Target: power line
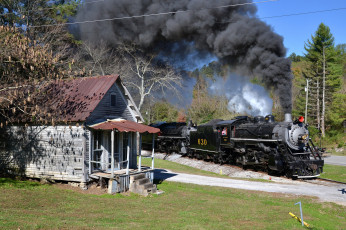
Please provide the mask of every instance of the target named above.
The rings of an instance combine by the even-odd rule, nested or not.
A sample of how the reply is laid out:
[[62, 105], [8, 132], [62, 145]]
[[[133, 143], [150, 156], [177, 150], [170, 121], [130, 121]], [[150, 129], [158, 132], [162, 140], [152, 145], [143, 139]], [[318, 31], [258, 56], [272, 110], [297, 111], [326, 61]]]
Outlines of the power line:
[[[38, 12], [48, 10], [55, 9], [55, 7], [49, 7], [45, 8], [41, 8], [34, 10], [29, 10], [20, 12], [18, 13], [23, 14], [31, 12]], [[84, 5], [94, 3], [103, 2], [106, 0], [94, 0], [96, 1], [84, 2], [83, 2], [77, 5]], [[16, 12], [12, 12], [10, 13], [6, 13], [0, 14], [0, 16], [3, 16], [12, 14], [16, 14]]]
[[203, 8], [196, 10], [182, 10], [174, 11], [159, 13], [147, 14], [131, 16], [119, 17], [112, 18], [106, 19], [101, 19], [91, 20], [76, 22], [70, 22], [62, 23], [50, 24], [34, 26], [28, 26], [28, 28], [33, 28], [46, 27], [57, 26], [66, 25], [83, 24], [87, 23], [102, 22], [108, 21], [123, 20], [127, 19], [140, 18], [154, 16], [166, 15], [173, 14], [190, 12], [202, 10], [216, 9], [234, 7], [239, 6], [256, 4], [280, 1], [278, 0], [265, 0], [267, 1], [251, 2], [243, 3], [227, 5], [220, 6], [207, 8]]
[[303, 15], [319, 13], [326, 12], [342, 10], [346, 10], [346, 7], [342, 8], [338, 8], [330, 9], [315, 11], [306, 12], [296, 13], [282, 15], [272, 16], [258, 18], [261, 19], [276, 18], [285, 17], [294, 16]]
[[[46, 27], [57, 26], [68, 25], [81, 24], [99, 22], [122, 20], [130, 19], [147, 17], [173, 14], [191, 12], [201, 10], [217, 9], [224, 8], [234, 7], [238, 6], [256, 4], [272, 2], [280, 1], [278, 0], [265, 0], [267, 1], [251, 2], [243, 3], [213, 7], [207, 8], [203, 8], [196, 10], [182, 10], [166, 12], [149, 14], [137, 15], [131, 16], [119, 17], [104, 19], [89, 20], [77, 22], [71, 22], [61, 23], [51, 24], [32, 26], [28, 26], [28, 28], [33, 28]], [[341, 8], [336, 8], [323, 10], [304, 12], [288, 14], [272, 16], [257, 18], [260, 19], [266, 19], [275, 18], [286, 17], [304, 15], [320, 13], [327, 12], [335, 11], [346, 10], [346, 6]], [[90, 2], [85, 2], [84, 4], [101, 2], [106, 0], [97, 0]], [[220, 23], [229, 23], [233, 21], [226, 21], [224, 22], [217, 22]]]

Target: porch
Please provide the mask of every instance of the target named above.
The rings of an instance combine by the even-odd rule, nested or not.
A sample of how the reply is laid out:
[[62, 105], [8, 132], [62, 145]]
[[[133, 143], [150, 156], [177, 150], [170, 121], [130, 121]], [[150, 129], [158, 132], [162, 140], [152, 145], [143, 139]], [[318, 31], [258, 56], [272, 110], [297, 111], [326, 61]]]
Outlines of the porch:
[[128, 191], [129, 190], [131, 185], [134, 181], [133, 178], [131, 181], [131, 178], [141, 176], [141, 178], [145, 178], [152, 183], [153, 183], [154, 175], [154, 169], [153, 169], [149, 167], [142, 167], [142, 169], [141, 170], [135, 169], [130, 169], [128, 175], [126, 171], [127, 170], [120, 170], [114, 171], [114, 175], [112, 177], [111, 173], [100, 172], [96, 172], [90, 175], [90, 177], [97, 179], [104, 180], [106, 181], [108, 188], [108, 193], [111, 194]]
[[[152, 160], [151, 167], [142, 167], [141, 142], [141, 133], [148, 132], [153, 134], [160, 131], [158, 129], [131, 121], [123, 120], [111, 120], [90, 126], [89, 144], [90, 143], [88, 164], [89, 172], [88, 171], [89, 178], [99, 179], [108, 181], [108, 192], [111, 193], [128, 191], [132, 183], [131, 178], [140, 177], [135, 175], [141, 175], [141, 177], [146, 178], [151, 182], [153, 182], [154, 176], [154, 147], [150, 157]], [[153, 137], [153, 147], [154, 145], [154, 135]]]

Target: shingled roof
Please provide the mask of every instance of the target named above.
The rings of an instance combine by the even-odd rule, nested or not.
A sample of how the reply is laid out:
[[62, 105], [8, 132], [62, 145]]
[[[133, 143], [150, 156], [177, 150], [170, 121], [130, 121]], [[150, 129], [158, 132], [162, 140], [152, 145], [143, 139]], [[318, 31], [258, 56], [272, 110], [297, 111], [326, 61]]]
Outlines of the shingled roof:
[[160, 129], [149, 126], [131, 121], [126, 120], [122, 119], [117, 119], [113, 120], [110, 120], [89, 126], [90, 127], [96, 130], [117, 130], [121, 132], [133, 132], [146, 133], [144, 132], [152, 133], [156, 133], [160, 132]]

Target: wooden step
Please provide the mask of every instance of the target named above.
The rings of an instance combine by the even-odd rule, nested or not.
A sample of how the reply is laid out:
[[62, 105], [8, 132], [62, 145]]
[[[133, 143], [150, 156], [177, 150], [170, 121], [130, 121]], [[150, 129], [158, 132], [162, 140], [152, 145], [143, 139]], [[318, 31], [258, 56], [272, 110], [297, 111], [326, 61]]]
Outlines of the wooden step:
[[[131, 181], [130, 186], [130, 192], [136, 193], [141, 195], [146, 196], [152, 193], [156, 193], [157, 190], [155, 185], [153, 183], [152, 184], [148, 178], [142, 178], [142, 176], [137, 176], [141, 174], [138, 174], [133, 177], [131, 176], [132, 177], [130, 181]], [[143, 173], [142, 175], [144, 175]]]
[[153, 188], [154, 185], [151, 183], [148, 183], [140, 185], [143, 186], [144, 189], [149, 189]]
[[137, 185], [147, 184], [145, 183], [150, 183], [150, 180], [147, 178], [143, 178], [135, 181], [139, 184]]
[[131, 175], [130, 178], [131, 181], [135, 181], [140, 179], [145, 178], [145, 174], [144, 173], [140, 173], [140, 174]]

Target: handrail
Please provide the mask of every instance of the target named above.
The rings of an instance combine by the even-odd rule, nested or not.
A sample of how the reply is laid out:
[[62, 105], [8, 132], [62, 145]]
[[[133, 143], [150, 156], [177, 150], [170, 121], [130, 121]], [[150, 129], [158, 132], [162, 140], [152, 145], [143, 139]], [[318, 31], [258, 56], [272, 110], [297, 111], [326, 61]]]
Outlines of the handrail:
[[[93, 163], [106, 164], [111, 165], [111, 163], [102, 162], [100, 161], [91, 161], [89, 162]], [[129, 162], [126, 160], [125, 161], [117, 162], [116, 163], [118, 164], [123, 163], [127, 162], [125, 163]]]
[[108, 163], [99, 161], [89, 161], [92, 163], [107, 164], [110, 165], [112, 163]]
[[128, 162], [128, 160], [124, 160], [126, 161], [116, 162], [119, 163], [123, 163]]

